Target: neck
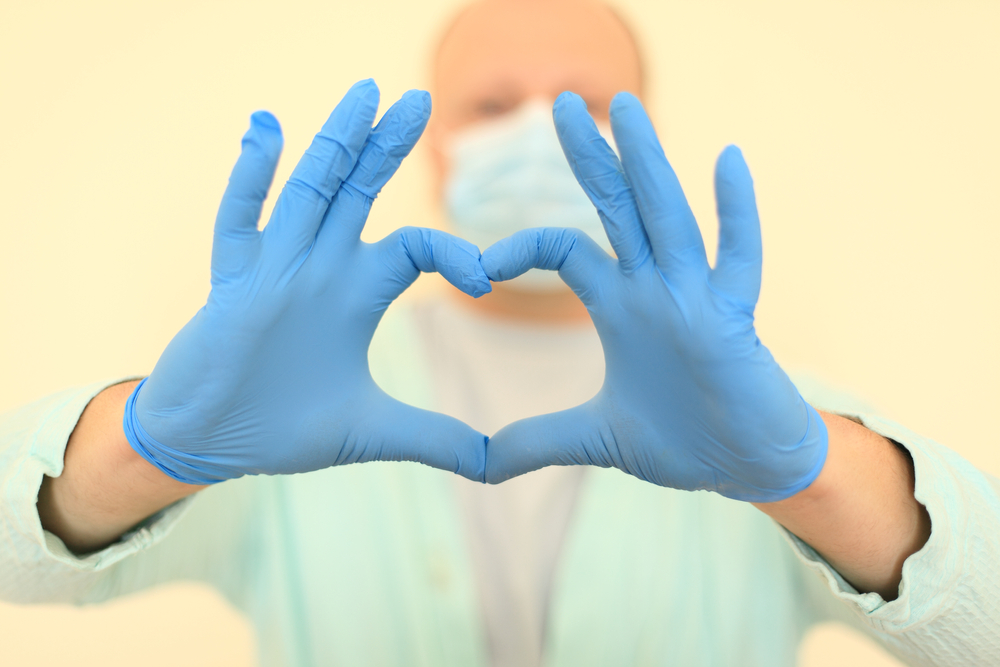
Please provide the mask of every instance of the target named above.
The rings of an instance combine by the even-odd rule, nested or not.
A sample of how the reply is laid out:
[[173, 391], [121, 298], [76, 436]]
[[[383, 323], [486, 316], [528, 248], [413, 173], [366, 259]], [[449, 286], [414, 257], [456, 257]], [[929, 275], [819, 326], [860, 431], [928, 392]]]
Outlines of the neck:
[[492, 292], [476, 299], [470, 297], [456, 290], [448, 290], [458, 302], [482, 315], [492, 317], [523, 322], [545, 324], [581, 324], [590, 321], [589, 313], [581, 301], [567, 288], [549, 292], [531, 292], [514, 289], [503, 284], [494, 283]]

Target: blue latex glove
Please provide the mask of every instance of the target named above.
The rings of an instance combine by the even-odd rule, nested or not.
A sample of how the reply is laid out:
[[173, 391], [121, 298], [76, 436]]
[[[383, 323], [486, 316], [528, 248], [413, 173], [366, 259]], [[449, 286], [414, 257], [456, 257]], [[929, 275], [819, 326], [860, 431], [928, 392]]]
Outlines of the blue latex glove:
[[190, 484], [207, 484], [244, 475], [306, 472], [335, 465], [376, 460], [413, 460], [483, 480], [486, 437], [454, 419], [402, 404], [385, 394], [370, 377], [367, 354], [370, 341], [384, 311], [423, 271], [437, 271], [462, 291], [475, 296], [491, 291], [476, 246], [439, 231], [406, 227], [371, 245], [359, 239], [373, 200], [421, 135], [430, 114], [430, 98], [425, 92], [411, 91], [389, 109], [372, 130], [380, 93], [371, 80], [358, 83], [343, 98], [294, 170], [262, 232], [257, 225], [283, 144], [279, 124], [269, 113], [255, 113], [217, 216], [213, 246], [211, 291], [207, 303], [169, 344], [152, 373], [129, 398], [124, 421], [128, 440], [139, 453], [171, 477]]
[[807, 487], [821, 471], [827, 452], [827, 432], [819, 414], [808, 405], [759, 339], [754, 331], [754, 311], [761, 283], [761, 238], [752, 180], [738, 148], [728, 147], [718, 160], [715, 179], [720, 232], [716, 268], [709, 267], [699, 228], [639, 100], [621, 93], [611, 105], [611, 121], [621, 163], [598, 132], [580, 97], [567, 93], [558, 98], [553, 111], [563, 148], [578, 180], [598, 210], [618, 259], [613, 259], [579, 230], [548, 228], [524, 230], [488, 248], [481, 263], [492, 280], [508, 280], [533, 267], [556, 270], [587, 307], [601, 339], [606, 362], [605, 382], [596, 397], [575, 409], [511, 423], [490, 439], [486, 481], [495, 482], [545, 466], [583, 464], [617, 468], [658, 485], [688, 490], [708, 489], [734, 499], [762, 502], [781, 500]]

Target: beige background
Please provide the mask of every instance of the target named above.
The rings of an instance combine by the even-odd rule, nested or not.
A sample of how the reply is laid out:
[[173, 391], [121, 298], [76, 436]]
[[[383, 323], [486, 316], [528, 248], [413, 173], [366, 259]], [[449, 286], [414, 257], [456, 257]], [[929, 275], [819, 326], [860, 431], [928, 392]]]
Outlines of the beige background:
[[[759, 312], [760, 336], [787, 368], [803, 369], [863, 396], [903, 423], [952, 447], [989, 472], [1000, 474], [1000, 451], [995, 430], [1000, 376], [1000, 269], [995, 258], [1000, 237], [1000, 96], [1000, 3], [965, 0], [816, 1], [624, 0], [619, 3], [640, 34], [651, 63], [651, 109], [711, 246], [715, 241], [710, 169], [717, 153], [728, 141], [742, 145], [756, 179], [765, 235], [765, 284]], [[206, 298], [213, 214], [251, 111], [267, 107], [282, 120], [287, 152], [277, 177], [280, 183], [350, 82], [374, 75], [387, 101], [426, 81], [424, 66], [436, 31], [457, 0], [333, 2], [111, 1], [1, 3], [0, 20], [0, 411], [67, 386], [150, 370], [163, 346]], [[181, 583], [89, 610], [0, 606], [0, 663], [7, 665], [90, 664], [249, 665], [253, 655], [250, 628], [211, 591]], [[374, 207], [369, 239], [403, 224], [435, 224], [424, 154], [410, 159]], [[868, 643], [836, 628], [821, 628], [803, 646], [802, 665], [893, 664]], [[420, 289], [435, 289], [434, 279], [422, 279]]]

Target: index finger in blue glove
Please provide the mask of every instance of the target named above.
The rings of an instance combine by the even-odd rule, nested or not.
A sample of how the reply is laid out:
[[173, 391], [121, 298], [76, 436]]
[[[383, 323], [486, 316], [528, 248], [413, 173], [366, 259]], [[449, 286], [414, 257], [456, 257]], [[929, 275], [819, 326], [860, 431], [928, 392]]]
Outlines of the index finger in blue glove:
[[716, 265], [710, 276], [712, 285], [738, 302], [752, 312], [758, 300], [761, 284], [762, 262], [762, 245], [759, 219], [752, 178], [740, 150], [735, 146], [728, 146], [717, 160], [715, 176], [715, 188], [720, 229]]
[[384, 303], [385, 307], [415, 281], [420, 272], [438, 272], [455, 287], [476, 298], [493, 290], [489, 279], [480, 262], [480, 254], [477, 247], [465, 240], [438, 230], [413, 227], [407, 227], [398, 230], [375, 244], [384, 264], [395, 278], [388, 289], [383, 289], [378, 296]]
[[377, 196], [382, 188], [395, 173], [403, 160], [410, 152], [424, 131], [431, 113], [431, 97], [426, 91], [409, 90], [389, 108], [371, 133], [354, 169], [347, 180], [347, 184], [373, 199]]
[[295, 168], [275, 206], [274, 211], [264, 233], [264, 238], [274, 245], [286, 259], [297, 258], [312, 246], [321, 223], [334, 197], [339, 190], [343, 181], [353, 169], [371, 131], [379, 101], [379, 91], [373, 80], [369, 79], [355, 84], [336, 107]]
[[555, 101], [553, 112], [556, 129], [565, 154], [575, 176], [597, 210], [610, 242], [619, 260], [622, 269], [628, 274], [651, 255], [650, 245], [636, 203], [617, 156], [600, 134], [581, 97], [571, 92], [564, 92]]
[[639, 100], [629, 93], [618, 93], [610, 105], [611, 124], [624, 170], [632, 189], [658, 266], [667, 279], [690, 270], [704, 271], [708, 268], [702, 236], [677, 178], [664, 153], [655, 131]]
[[232, 172], [218, 212], [215, 224], [211, 266], [214, 282], [241, 272], [247, 262], [252, 259], [260, 237], [258, 226], [262, 208], [272, 182], [283, 144], [281, 129], [276, 119], [269, 112], [257, 111], [251, 117], [251, 126], [242, 139], [242, 151]]
[[559, 271], [560, 276], [588, 308], [595, 304], [594, 294], [601, 291], [600, 285], [608, 280], [614, 261], [588, 234], [573, 228], [532, 228], [520, 231], [492, 245], [483, 252], [482, 265], [490, 279], [496, 282], [513, 279], [532, 268]]

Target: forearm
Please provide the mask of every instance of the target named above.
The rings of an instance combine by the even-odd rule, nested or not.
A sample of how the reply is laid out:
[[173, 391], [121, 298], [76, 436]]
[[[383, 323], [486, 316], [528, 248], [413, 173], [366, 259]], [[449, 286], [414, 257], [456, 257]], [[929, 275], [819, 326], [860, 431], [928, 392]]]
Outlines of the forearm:
[[40, 489], [37, 506], [43, 527], [61, 538], [68, 548], [78, 553], [93, 551], [114, 541], [130, 528], [168, 505], [203, 488], [177, 482], [147, 462], [132, 449], [125, 437], [122, 426], [125, 402], [137, 382], [128, 382], [110, 387], [99, 394], [89, 403], [69, 439], [65, 453], [63, 473], [58, 477], [45, 477]]
[[914, 477], [912, 461], [907, 453], [889, 440], [843, 417], [821, 412], [829, 434], [829, 446], [827, 460], [819, 476], [806, 490], [779, 502], [755, 504], [759, 508], [816, 550], [847, 580], [861, 592], [878, 592], [886, 601], [897, 598], [903, 562], [925, 544], [930, 534], [931, 526], [927, 510], [913, 497]]

